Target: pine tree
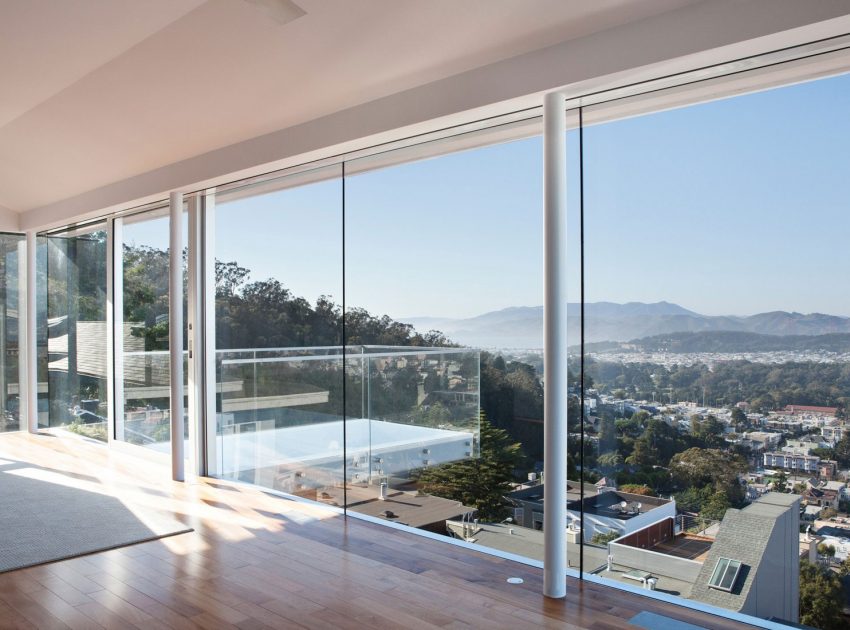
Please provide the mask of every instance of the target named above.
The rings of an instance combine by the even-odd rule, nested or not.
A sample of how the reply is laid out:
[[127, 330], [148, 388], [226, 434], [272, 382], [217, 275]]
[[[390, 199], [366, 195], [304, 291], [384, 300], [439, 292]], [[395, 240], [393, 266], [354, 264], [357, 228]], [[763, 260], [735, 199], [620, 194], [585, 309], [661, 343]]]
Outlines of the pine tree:
[[508, 504], [504, 497], [511, 489], [510, 484], [514, 477], [514, 472], [521, 464], [523, 457], [520, 444], [512, 441], [508, 433], [493, 426], [486, 418], [482, 410], [480, 420], [480, 454], [476, 457], [423, 470], [419, 477], [419, 487], [425, 493], [461, 502], [465, 505], [476, 509], [481, 520], [500, 520], [508, 514]]

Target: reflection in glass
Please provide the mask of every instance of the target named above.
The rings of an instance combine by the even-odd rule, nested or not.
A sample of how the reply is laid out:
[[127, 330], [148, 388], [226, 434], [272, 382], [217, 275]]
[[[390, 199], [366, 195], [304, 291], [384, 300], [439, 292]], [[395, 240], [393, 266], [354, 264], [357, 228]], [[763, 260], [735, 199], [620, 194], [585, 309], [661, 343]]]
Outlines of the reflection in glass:
[[[116, 439], [167, 453], [170, 440], [170, 364], [169, 341], [169, 230], [170, 220], [166, 208], [122, 219], [123, 225], [116, 232], [122, 235], [121, 242], [115, 245], [122, 251], [122, 281], [123, 309], [120, 341], [116, 342], [121, 353], [123, 373], [123, 402], [117, 415]], [[189, 374], [185, 364], [188, 354], [184, 350], [184, 387]], [[185, 323], [186, 299], [186, 288], [184, 283], [183, 307]], [[187, 234], [184, 215], [184, 242]], [[184, 250], [184, 275], [186, 259]]]
[[342, 247], [342, 207], [340, 166], [280, 178], [220, 193], [216, 197], [215, 223], [216, 293], [216, 452], [214, 458], [218, 475], [324, 501], [342, 487], [344, 433], [343, 356], [341, 351]]
[[[42, 361], [39, 379], [39, 425], [54, 427], [62, 426], [81, 435], [103, 441], [107, 439], [108, 402], [106, 391], [107, 368], [106, 349], [106, 233], [104, 223], [48, 236], [42, 239], [41, 263], [46, 279], [45, 286], [46, 308], [39, 311], [39, 326], [46, 341], [46, 361]], [[47, 392], [46, 409], [42, 408], [41, 375], [45, 369]]]
[[0, 432], [20, 430], [20, 397], [18, 364], [19, 346], [18, 327], [19, 299], [19, 256], [20, 246], [24, 241], [24, 236], [12, 234], [0, 234], [0, 405], [2, 413], [0, 417]]

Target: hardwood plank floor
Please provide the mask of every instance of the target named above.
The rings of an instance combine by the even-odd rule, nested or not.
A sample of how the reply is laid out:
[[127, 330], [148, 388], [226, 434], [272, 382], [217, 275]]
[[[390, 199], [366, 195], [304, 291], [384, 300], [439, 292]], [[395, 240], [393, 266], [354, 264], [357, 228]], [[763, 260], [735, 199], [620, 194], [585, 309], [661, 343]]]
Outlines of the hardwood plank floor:
[[[17, 433], [0, 435], [0, 473], [11, 461], [20, 475], [31, 469], [41, 474], [63, 473], [80, 489], [111, 492], [132, 506], [169, 511], [196, 531], [142, 544], [0, 574], [0, 628], [239, 628], [244, 630], [267, 628], [556, 628], [600, 630], [629, 627], [627, 620], [644, 609], [707, 628], [728, 629], [753, 627], [599, 585], [570, 579], [567, 598], [559, 602], [542, 597], [542, 570], [328, 512], [323, 507], [289, 501], [266, 494], [256, 488], [203, 477], [180, 484], [170, 480], [170, 468], [74, 437]], [[520, 586], [505, 583], [509, 576], [524, 578]]]

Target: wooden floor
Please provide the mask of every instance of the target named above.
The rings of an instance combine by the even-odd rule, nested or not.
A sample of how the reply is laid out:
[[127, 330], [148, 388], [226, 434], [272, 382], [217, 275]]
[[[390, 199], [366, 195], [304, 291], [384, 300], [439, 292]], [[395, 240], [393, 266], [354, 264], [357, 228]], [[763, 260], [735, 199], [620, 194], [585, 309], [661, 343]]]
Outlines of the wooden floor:
[[[78, 438], [20, 434], [0, 434], [0, 459], [28, 463], [42, 478], [56, 471], [72, 476], [75, 488], [108, 490], [133, 505], [170, 511], [196, 531], [155, 541], [35, 567], [0, 574], [0, 628], [358, 628], [572, 628], [605, 629], [631, 627], [627, 620], [645, 609], [708, 628], [748, 628], [752, 627], [602, 586], [570, 580], [565, 602], [542, 598], [542, 572], [534, 568], [327, 512], [323, 508], [272, 497], [254, 488], [204, 478], [183, 484], [171, 482], [168, 468]], [[506, 584], [506, 577], [523, 577], [523, 585]]]

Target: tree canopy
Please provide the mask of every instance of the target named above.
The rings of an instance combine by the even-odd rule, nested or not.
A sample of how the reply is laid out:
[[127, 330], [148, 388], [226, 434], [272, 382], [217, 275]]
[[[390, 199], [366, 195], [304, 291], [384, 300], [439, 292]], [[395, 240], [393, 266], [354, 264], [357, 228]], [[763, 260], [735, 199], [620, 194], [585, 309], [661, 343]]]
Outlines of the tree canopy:
[[519, 467], [523, 459], [520, 444], [513, 441], [506, 431], [493, 426], [482, 412], [480, 428], [480, 457], [423, 469], [419, 475], [419, 488], [426, 493], [458, 501], [477, 510], [480, 520], [502, 520], [509, 512], [505, 497], [510, 491], [515, 469]]

